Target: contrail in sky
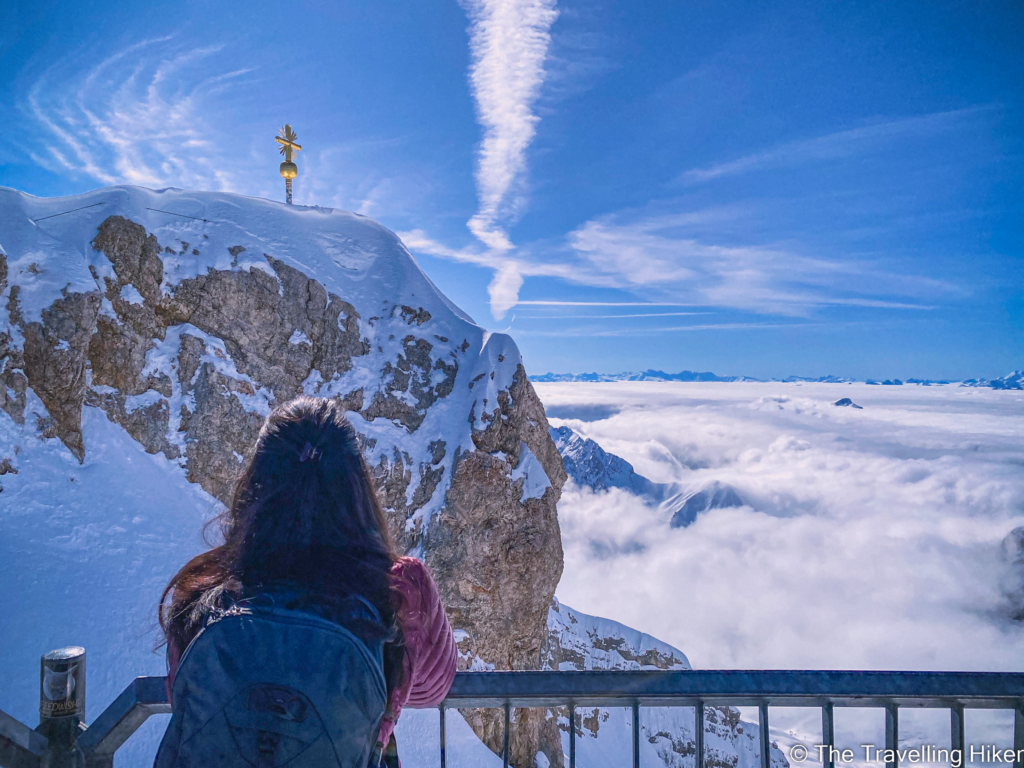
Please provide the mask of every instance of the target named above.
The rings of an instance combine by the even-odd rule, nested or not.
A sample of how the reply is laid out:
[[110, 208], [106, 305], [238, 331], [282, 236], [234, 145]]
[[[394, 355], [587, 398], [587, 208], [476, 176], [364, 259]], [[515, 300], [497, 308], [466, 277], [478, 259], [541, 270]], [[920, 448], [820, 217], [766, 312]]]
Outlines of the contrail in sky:
[[[551, 39], [550, 29], [558, 15], [555, 0], [463, 0], [462, 4], [470, 19], [470, 48], [472, 59], [469, 78], [484, 136], [478, 151], [476, 175], [479, 200], [479, 210], [467, 223], [475, 236], [494, 251], [504, 252], [513, 248], [504, 225], [515, 218], [524, 201], [519, 189], [525, 170], [525, 152], [533, 138], [539, 118], [532, 111], [545, 77], [544, 65]], [[500, 282], [511, 288], [519, 282], [506, 273]]]

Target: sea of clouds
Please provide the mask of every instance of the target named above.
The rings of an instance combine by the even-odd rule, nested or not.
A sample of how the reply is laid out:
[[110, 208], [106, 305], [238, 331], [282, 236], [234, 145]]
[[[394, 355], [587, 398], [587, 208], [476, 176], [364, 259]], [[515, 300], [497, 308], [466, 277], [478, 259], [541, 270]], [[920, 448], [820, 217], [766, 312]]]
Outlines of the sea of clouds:
[[[536, 384], [553, 425], [567, 425], [624, 458], [649, 479], [696, 488], [714, 480], [732, 485], [748, 506], [707, 511], [688, 527], [671, 529], [667, 513], [620, 489], [598, 493], [568, 484], [558, 505], [566, 564], [557, 595], [578, 610], [618, 620], [681, 648], [696, 668], [781, 668], [1021, 671], [1024, 666], [1024, 623], [1011, 618], [1024, 565], [1011, 563], [1002, 544], [1009, 531], [1024, 524], [1024, 394], [957, 387], [880, 387], [861, 384], [705, 383], [616, 382]], [[949, 721], [946, 712], [908, 713], [901, 723], [901, 739], [944, 737], [948, 745]], [[968, 728], [1002, 742], [1009, 738], [1009, 713], [968, 712]], [[881, 728], [881, 713], [847, 711], [837, 718], [837, 736], [860, 744], [854, 731]], [[810, 739], [821, 723], [815, 710], [775, 721], [792, 735]], [[831, 405], [841, 397], [851, 397], [863, 410]]]

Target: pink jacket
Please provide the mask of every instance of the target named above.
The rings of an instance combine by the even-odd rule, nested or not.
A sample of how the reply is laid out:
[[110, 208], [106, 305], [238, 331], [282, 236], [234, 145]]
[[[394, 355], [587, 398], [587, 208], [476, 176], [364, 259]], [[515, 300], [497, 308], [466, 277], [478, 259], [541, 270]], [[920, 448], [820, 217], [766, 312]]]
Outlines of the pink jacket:
[[[402, 682], [391, 694], [388, 709], [382, 722], [379, 740], [382, 744], [387, 745], [403, 707], [426, 708], [439, 705], [447, 694], [456, 673], [457, 650], [453, 634], [438, 593], [437, 587], [428, 569], [419, 559], [401, 556], [390, 571], [391, 586], [398, 596], [397, 618], [403, 634], [405, 646]], [[168, 667], [167, 689], [169, 701], [174, 677], [182, 651], [172, 643], [168, 649]]]
[[404, 706], [427, 708], [439, 705], [449, 691], [456, 672], [457, 647], [434, 581], [427, 567], [416, 558], [402, 557], [393, 566], [390, 573], [393, 589], [399, 594], [398, 621], [404, 636], [405, 647], [402, 684], [392, 692], [389, 708], [381, 725], [380, 742], [386, 746]]

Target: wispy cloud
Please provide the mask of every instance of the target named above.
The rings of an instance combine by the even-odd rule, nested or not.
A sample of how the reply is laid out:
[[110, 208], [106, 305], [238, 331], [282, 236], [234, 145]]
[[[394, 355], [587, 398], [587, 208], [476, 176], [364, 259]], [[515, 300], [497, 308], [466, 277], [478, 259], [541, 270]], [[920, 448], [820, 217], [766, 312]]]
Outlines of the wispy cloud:
[[684, 172], [679, 178], [682, 183], [693, 184], [768, 168], [846, 157], [895, 138], [920, 135], [950, 129], [960, 122], [994, 107], [983, 106], [928, 114], [883, 122], [806, 139], [784, 143], [773, 148], [741, 157], [734, 160]]
[[[499, 320], [505, 316], [510, 309], [519, 303], [518, 294], [526, 276], [556, 277], [572, 282], [582, 282], [587, 278], [570, 263], [554, 263], [534, 262], [491, 251], [482, 251], [475, 248], [454, 249], [434, 240], [420, 229], [397, 233], [410, 250], [454, 261], [488, 268], [494, 270], [494, 276], [488, 287], [492, 315]], [[609, 287], [612, 281], [594, 274], [591, 279], [593, 284]]]
[[662, 313], [640, 313], [618, 314], [602, 314], [598, 315], [592, 314], [568, 315], [564, 314], [546, 315], [532, 315], [528, 316], [530, 320], [547, 319], [629, 319], [663, 317], [676, 317], [702, 315], [709, 314], [706, 312], [664, 312]]
[[44, 129], [42, 145], [31, 152], [39, 161], [64, 172], [81, 173], [105, 184], [122, 183], [158, 186], [237, 188], [233, 175], [219, 148], [224, 144], [207, 118], [215, 99], [253, 70], [247, 68], [219, 69], [209, 61], [224, 48], [220, 45], [187, 49], [174, 45], [172, 37], [147, 39], [115, 53], [89, 68], [82, 65], [83, 54], [71, 55], [51, 65], [30, 88], [25, 103], [29, 115]]
[[798, 322], [780, 323], [766, 322], [762, 323], [752, 322], [742, 323], [715, 323], [653, 327], [609, 328], [602, 326], [569, 327], [550, 330], [516, 329], [516, 336], [553, 337], [647, 337], [653, 334], [672, 334], [690, 332], [709, 332], [767, 330], [789, 328], [804, 328], [819, 327], [819, 323]]
[[[737, 208], [727, 213], [720, 209], [649, 215], [628, 212], [589, 220], [565, 236], [564, 245], [557, 244], [544, 251], [529, 247], [512, 254], [498, 254], [476, 248], [452, 249], [427, 237], [421, 230], [399, 233], [411, 250], [491, 269], [496, 274], [489, 287], [492, 312], [498, 320], [513, 307], [713, 307], [740, 310], [764, 316], [807, 317], [823, 307], [847, 307], [923, 311], [936, 309], [935, 299], [963, 292], [959, 287], [934, 278], [889, 272], [872, 261], [853, 258], [835, 259], [806, 255], [795, 245], [724, 245], [712, 239], [718, 229], [744, 229], [743, 223], [728, 218], [741, 219], [750, 212]], [[639, 301], [605, 301], [519, 300], [518, 293], [525, 277], [557, 277], [571, 284], [614, 289], [647, 298]]]
[[678, 306], [694, 306], [689, 304], [644, 302], [599, 302], [577, 301], [543, 300], [521, 300], [516, 303], [516, 306], [578, 306], [611, 307], [617, 306], [630, 307], [644, 306], [655, 307]]
[[[538, 118], [533, 109], [545, 76], [544, 66], [550, 43], [550, 29], [558, 15], [555, 0], [464, 0], [463, 5], [470, 19], [470, 48], [472, 59], [470, 82], [484, 136], [478, 151], [476, 176], [479, 200], [479, 210], [468, 222], [469, 230], [491, 250], [503, 252], [513, 249], [506, 228], [507, 223], [515, 220], [523, 206], [521, 187], [526, 167], [526, 150], [535, 135]], [[522, 284], [522, 275], [507, 267], [495, 277], [504, 292]]]
[[594, 270], [627, 290], [652, 292], [684, 303], [738, 309], [764, 314], [803, 316], [819, 306], [855, 306], [896, 309], [929, 309], [932, 305], [904, 300], [909, 297], [947, 294], [954, 288], [929, 279], [917, 280], [912, 276], [887, 274], [872, 264], [854, 259], [839, 261], [805, 255], [790, 247], [759, 245], [722, 245], [708, 240], [699, 215], [683, 214], [627, 218], [612, 216], [589, 221], [570, 233], [567, 240], [575, 252]]

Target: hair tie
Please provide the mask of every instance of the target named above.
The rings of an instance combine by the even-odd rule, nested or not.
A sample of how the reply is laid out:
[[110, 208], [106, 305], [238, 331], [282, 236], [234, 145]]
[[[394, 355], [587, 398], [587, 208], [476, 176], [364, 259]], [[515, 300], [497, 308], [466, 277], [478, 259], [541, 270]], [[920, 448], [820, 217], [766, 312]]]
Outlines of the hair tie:
[[319, 460], [321, 453], [308, 441], [307, 441], [299, 457], [299, 462], [314, 461]]

